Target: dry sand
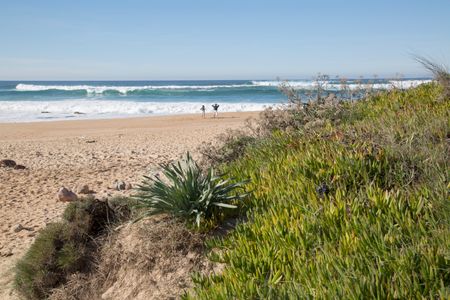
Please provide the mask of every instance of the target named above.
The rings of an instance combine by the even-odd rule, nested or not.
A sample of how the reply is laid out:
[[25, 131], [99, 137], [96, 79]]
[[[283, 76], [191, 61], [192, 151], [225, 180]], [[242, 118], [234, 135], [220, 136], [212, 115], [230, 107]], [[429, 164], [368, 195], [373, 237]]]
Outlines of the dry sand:
[[[0, 299], [15, 298], [12, 288], [13, 266], [34, 240], [37, 231], [50, 222], [58, 220], [66, 204], [57, 201], [56, 194], [61, 185], [70, 188], [86, 184], [95, 192], [96, 197], [103, 197], [128, 192], [120, 192], [113, 189], [115, 179], [134, 185], [139, 182], [143, 174], [155, 169], [158, 163], [175, 159], [187, 151], [194, 152], [198, 146], [213, 139], [227, 129], [240, 127], [248, 117], [255, 117], [258, 113], [224, 113], [217, 119], [208, 118], [204, 119], [197, 115], [190, 115], [104, 120], [62, 121], [30, 123], [0, 124], [0, 159], [11, 159], [27, 167], [26, 171], [0, 167]], [[19, 224], [25, 228], [16, 233]]]

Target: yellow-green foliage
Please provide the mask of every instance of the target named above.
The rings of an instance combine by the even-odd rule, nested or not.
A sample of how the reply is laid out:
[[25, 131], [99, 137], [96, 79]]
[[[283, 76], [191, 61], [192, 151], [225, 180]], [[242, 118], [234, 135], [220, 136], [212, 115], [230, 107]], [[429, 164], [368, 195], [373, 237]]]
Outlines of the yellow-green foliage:
[[196, 287], [189, 297], [204, 299], [295, 299], [302, 298], [335, 299], [404, 299], [437, 298], [448, 299], [450, 295], [450, 243], [448, 187], [448, 145], [450, 100], [439, 100], [440, 87], [431, 84], [407, 91], [392, 91], [355, 104], [348, 104], [341, 125], [335, 126], [326, 122], [319, 130], [295, 135], [275, 134], [269, 141], [248, 150], [244, 157], [226, 168], [230, 175], [241, 179], [252, 178], [248, 188], [254, 191], [248, 202], [248, 222], [240, 225], [227, 238], [210, 241], [212, 259], [227, 264], [221, 275], [207, 277], [195, 276]]

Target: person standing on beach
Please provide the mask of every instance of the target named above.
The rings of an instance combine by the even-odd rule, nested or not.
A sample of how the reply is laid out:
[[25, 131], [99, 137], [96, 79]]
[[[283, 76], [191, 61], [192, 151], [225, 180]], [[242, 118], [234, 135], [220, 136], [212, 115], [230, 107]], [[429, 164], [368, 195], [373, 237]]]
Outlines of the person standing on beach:
[[204, 105], [202, 105], [201, 109], [202, 113], [202, 117], [205, 118], [205, 110], [206, 110]]
[[218, 115], [218, 110], [219, 106], [217, 103], [212, 105], [214, 112], [214, 117], [215, 119]]

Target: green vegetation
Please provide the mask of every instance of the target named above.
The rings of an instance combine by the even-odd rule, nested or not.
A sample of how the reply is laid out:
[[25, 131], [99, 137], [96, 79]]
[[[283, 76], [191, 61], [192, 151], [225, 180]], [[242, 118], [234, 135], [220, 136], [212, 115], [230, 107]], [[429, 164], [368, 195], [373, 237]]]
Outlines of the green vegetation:
[[[62, 222], [49, 224], [40, 232], [35, 241], [25, 255], [18, 263], [16, 267], [15, 285], [20, 294], [27, 299], [43, 299], [48, 297], [52, 289], [64, 283], [69, 275], [76, 272], [83, 271], [88, 268], [95, 246], [92, 242], [92, 238], [98, 236], [110, 223], [118, 220], [118, 216], [122, 216], [125, 210], [122, 206], [120, 215], [110, 208], [106, 202], [102, 202], [91, 198], [87, 198], [69, 204], [65, 209]], [[115, 203], [120, 201], [116, 198]]]
[[39, 235], [25, 256], [18, 262], [15, 280], [16, 287], [23, 296], [27, 299], [42, 299], [47, 297], [50, 289], [57, 286], [62, 283], [66, 274], [76, 271], [82, 264], [83, 256], [86, 250], [83, 241], [79, 242], [78, 237], [74, 237], [69, 227], [63, 223], [54, 223], [48, 225]]
[[223, 180], [221, 175], [215, 175], [214, 168], [210, 168], [204, 173], [191, 156], [187, 153], [186, 157], [180, 161], [162, 167], [164, 177], [156, 176], [152, 177], [144, 176], [144, 180], [138, 188], [139, 193], [134, 197], [138, 202], [138, 207], [145, 210], [144, 216], [153, 214], [168, 213], [172, 215], [195, 223], [198, 228], [202, 222], [215, 222], [225, 215], [222, 209], [238, 208], [233, 203], [244, 198], [247, 194], [238, 192], [246, 182], [245, 180], [235, 183], [231, 183], [229, 179]]
[[270, 135], [247, 147], [244, 156], [222, 168], [238, 180], [250, 178], [247, 188], [254, 192], [245, 200], [248, 222], [239, 225], [226, 238], [209, 240], [212, 260], [227, 264], [225, 269], [220, 275], [206, 276], [194, 275], [195, 288], [187, 298], [202, 299], [296, 299], [300, 298], [353, 299], [379, 298], [388, 299], [449, 299], [450, 292], [450, 204], [448, 200], [449, 168], [450, 98], [441, 96], [444, 88], [436, 84], [428, 84], [406, 91], [393, 90], [375, 95], [355, 103], [345, 102], [327, 106], [324, 102], [295, 110], [285, 115], [290, 124], [297, 124], [293, 130], [276, 130], [276, 126], [269, 129]]

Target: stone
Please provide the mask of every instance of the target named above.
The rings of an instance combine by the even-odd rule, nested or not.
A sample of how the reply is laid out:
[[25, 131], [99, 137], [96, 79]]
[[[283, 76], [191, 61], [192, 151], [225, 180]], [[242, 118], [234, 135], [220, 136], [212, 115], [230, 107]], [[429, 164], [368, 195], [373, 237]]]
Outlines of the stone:
[[117, 181], [115, 184], [115, 186], [116, 190], [121, 191], [121, 190], [125, 190], [126, 188], [126, 183], [123, 181]]
[[79, 185], [81, 186], [77, 186], [75, 190], [77, 192], [75, 193], [82, 194], [89, 194], [93, 192], [90, 190], [88, 185]]
[[16, 166], [16, 162], [13, 160], [8, 159], [4, 159], [0, 161], [0, 167], [7, 167], [14, 168]]
[[72, 202], [78, 200], [78, 198], [76, 194], [70, 190], [64, 187], [61, 187], [57, 194], [58, 200], [62, 202]]
[[18, 164], [17, 163], [14, 167], [14, 169], [18, 170], [22, 170], [26, 169], [26, 167], [22, 165]]
[[15, 226], [14, 225], [13, 230], [16, 234], [17, 233], [21, 231], [27, 229], [24, 227], [20, 224], [19, 224]]

